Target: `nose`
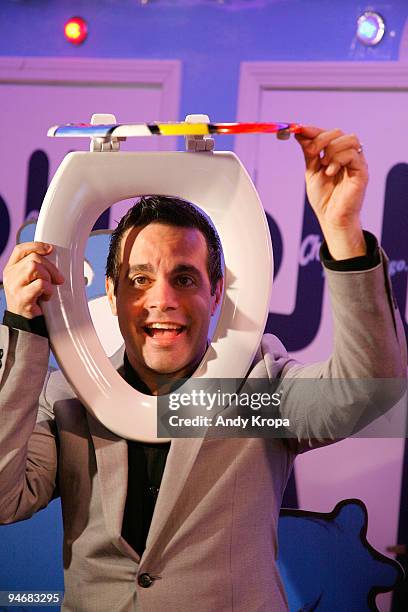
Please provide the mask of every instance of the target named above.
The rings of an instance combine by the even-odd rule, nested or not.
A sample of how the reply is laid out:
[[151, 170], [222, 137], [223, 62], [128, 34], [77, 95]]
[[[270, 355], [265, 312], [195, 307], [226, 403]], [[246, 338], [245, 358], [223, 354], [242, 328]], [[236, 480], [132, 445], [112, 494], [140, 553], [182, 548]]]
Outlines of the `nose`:
[[164, 312], [164, 311], [177, 309], [179, 304], [178, 301], [177, 291], [167, 279], [163, 278], [158, 278], [154, 283], [148, 292], [148, 300], [147, 304], [148, 308], [155, 308]]

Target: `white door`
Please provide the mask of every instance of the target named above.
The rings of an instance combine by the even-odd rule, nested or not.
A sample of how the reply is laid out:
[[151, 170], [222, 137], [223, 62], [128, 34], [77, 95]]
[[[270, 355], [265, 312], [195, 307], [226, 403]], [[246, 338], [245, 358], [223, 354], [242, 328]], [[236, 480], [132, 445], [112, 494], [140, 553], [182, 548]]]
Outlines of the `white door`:
[[[356, 132], [364, 146], [370, 170], [370, 179], [363, 216], [364, 227], [379, 236], [390, 258], [395, 292], [403, 316], [407, 322], [408, 218], [408, 67], [394, 63], [332, 63], [246, 63], [242, 65], [237, 119], [241, 121], [283, 121], [304, 123], [329, 128], [338, 127], [347, 132]], [[268, 331], [272, 331], [282, 338], [297, 358], [303, 361], [325, 360], [332, 349], [332, 329], [328, 299], [317, 258], [321, 238], [318, 226], [305, 202], [304, 163], [300, 149], [295, 141], [282, 142], [269, 135], [236, 137], [236, 150], [253, 176], [267, 212], [271, 217], [272, 235], [278, 251], [278, 271], [273, 288]], [[397, 542], [397, 534], [404, 439], [349, 439], [330, 447], [300, 456], [296, 463], [296, 481], [300, 508], [328, 512], [341, 498], [358, 497], [367, 504], [369, 512], [369, 541], [384, 553], [386, 546]]]

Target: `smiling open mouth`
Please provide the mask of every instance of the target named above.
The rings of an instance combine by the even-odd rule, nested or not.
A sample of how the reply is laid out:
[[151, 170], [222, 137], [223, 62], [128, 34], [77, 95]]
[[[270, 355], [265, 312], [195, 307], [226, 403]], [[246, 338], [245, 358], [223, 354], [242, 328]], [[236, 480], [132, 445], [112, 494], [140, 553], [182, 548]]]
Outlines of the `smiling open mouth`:
[[187, 326], [181, 326], [174, 324], [161, 324], [155, 323], [143, 327], [146, 334], [153, 338], [175, 338], [185, 330]]

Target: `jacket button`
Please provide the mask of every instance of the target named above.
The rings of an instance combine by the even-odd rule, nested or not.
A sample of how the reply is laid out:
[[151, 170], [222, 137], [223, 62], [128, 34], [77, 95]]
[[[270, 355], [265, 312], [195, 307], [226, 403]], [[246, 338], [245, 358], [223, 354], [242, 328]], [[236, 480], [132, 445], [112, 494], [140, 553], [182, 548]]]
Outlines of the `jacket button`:
[[142, 573], [138, 578], [138, 583], [141, 587], [146, 588], [150, 587], [151, 586], [153, 582], [153, 578], [147, 573]]

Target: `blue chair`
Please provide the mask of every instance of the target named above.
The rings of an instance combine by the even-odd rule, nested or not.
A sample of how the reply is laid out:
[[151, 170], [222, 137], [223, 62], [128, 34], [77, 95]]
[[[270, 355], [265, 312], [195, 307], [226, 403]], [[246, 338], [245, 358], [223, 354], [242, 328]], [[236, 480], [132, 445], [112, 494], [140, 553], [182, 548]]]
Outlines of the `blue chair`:
[[404, 573], [399, 563], [381, 554], [372, 547], [366, 539], [368, 518], [366, 506], [359, 499], [348, 499], [338, 503], [330, 514], [290, 509], [282, 509], [278, 525], [279, 547], [278, 566], [284, 582], [291, 612], [310, 612], [316, 610], [320, 612], [359, 612], [378, 609], [375, 603], [375, 598], [378, 593], [390, 591], [402, 581]]

